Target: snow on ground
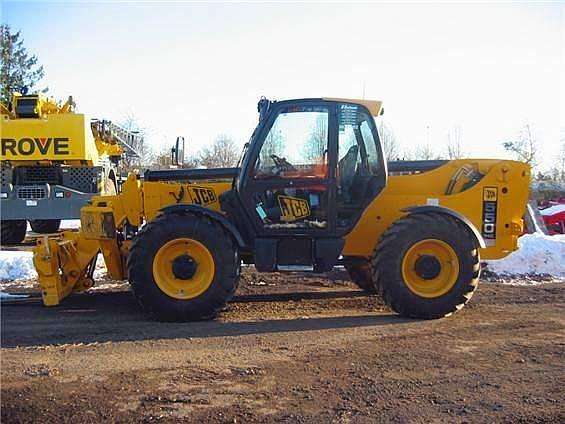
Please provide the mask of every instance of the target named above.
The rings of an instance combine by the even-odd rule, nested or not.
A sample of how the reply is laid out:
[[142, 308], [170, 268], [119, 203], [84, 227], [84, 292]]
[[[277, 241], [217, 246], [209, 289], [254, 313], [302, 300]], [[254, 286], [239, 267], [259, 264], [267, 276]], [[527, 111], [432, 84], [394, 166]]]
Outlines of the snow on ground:
[[32, 260], [32, 252], [24, 251], [0, 251], [0, 280], [8, 280], [25, 279], [36, 278], [37, 276]]
[[[25, 280], [38, 278], [33, 263], [33, 253], [30, 251], [12, 251], [0, 250], [0, 282], [4, 281]], [[99, 255], [94, 273], [94, 278], [97, 279], [105, 276], [107, 271], [103, 260]]]
[[531, 234], [527, 234], [519, 238], [518, 243], [520, 248], [503, 259], [486, 261], [488, 270], [500, 275], [504, 275], [515, 276], [533, 274], [544, 274], [563, 279], [565, 276], [565, 235], [557, 235], [549, 236], [538, 232]]

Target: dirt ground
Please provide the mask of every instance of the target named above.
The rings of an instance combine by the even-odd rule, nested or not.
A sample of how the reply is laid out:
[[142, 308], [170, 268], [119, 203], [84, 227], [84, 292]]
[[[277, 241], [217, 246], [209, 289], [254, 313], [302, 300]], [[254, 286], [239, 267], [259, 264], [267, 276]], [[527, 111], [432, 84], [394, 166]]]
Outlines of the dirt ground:
[[216, 321], [179, 324], [151, 322], [141, 313], [125, 286], [70, 297], [59, 307], [44, 309], [37, 298], [1, 306], [1, 422], [231, 422], [337, 422], [341, 423], [406, 422], [505, 422], [550, 423], [565, 422], [564, 293], [563, 283], [523, 287], [483, 283], [469, 305], [454, 317], [432, 321], [404, 320], [391, 313], [376, 296], [366, 296], [349, 283], [343, 271], [320, 277], [257, 274], [250, 268], [245, 271], [238, 295]]

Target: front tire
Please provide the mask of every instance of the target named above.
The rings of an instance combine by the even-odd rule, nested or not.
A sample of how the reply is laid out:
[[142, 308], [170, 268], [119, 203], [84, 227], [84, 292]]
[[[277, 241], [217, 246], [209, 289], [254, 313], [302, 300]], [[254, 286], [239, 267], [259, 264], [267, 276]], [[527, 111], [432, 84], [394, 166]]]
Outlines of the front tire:
[[164, 214], [150, 222], [140, 231], [132, 244], [127, 263], [130, 283], [134, 294], [142, 308], [149, 314], [160, 321], [183, 321], [213, 319], [235, 292], [239, 275], [239, 261], [237, 249], [233, 239], [220, 224], [203, 215], [187, 214]]
[[3, 245], [16, 244], [23, 242], [26, 236], [27, 224], [26, 220], [2, 220], [0, 224], [1, 227], [0, 240]]
[[59, 230], [60, 226], [61, 220], [55, 219], [50, 220], [34, 220], [30, 221], [30, 225], [33, 231], [37, 233], [46, 234], [55, 233]]
[[480, 273], [479, 253], [476, 241], [467, 228], [456, 219], [444, 214], [431, 212], [405, 216], [394, 223], [382, 236], [374, 252], [372, 260], [373, 278], [385, 303], [401, 316], [424, 319], [433, 319], [447, 316], [461, 309], [471, 298], [477, 287]]

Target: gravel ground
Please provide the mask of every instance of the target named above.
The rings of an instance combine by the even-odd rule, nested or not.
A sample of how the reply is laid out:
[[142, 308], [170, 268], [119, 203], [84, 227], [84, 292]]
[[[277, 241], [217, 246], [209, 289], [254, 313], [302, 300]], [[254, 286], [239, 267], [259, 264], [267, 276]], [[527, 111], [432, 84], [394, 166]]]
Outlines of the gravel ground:
[[2, 422], [180, 422], [448, 422], [565, 422], [563, 283], [510, 285], [483, 283], [469, 305], [453, 317], [434, 321], [403, 320], [390, 312], [377, 296], [367, 296], [355, 288], [342, 270], [327, 276], [260, 274], [247, 267], [238, 294], [216, 321], [177, 324], [151, 322], [139, 311], [126, 285], [106, 281], [100, 290], [70, 297], [59, 307], [44, 309], [37, 297], [1, 307], [1, 416]]

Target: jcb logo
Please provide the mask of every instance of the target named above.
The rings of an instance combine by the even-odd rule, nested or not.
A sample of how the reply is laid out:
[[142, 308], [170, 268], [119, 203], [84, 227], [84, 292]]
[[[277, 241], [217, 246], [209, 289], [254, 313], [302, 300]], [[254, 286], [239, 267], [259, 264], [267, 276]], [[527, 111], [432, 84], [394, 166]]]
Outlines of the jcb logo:
[[25, 137], [18, 140], [9, 138], [1, 138], [1, 153], [3, 157], [9, 153], [13, 156], [31, 156], [38, 152], [43, 155], [46, 155], [51, 149], [55, 155], [66, 155], [70, 154], [69, 147], [69, 138], [33, 138]]
[[483, 191], [483, 200], [486, 201], [497, 201], [497, 188], [495, 187], [485, 187]]
[[192, 203], [204, 206], [208, 205], [217, 201], [217, 197], [215, 193], [212, 189], [206, 187], [194, 186], [188, 186], [188, 191], [191, 197]]
[[282, 221], [290, 222], [305, 218], [310, 215], [310, 211], [308, 202], [304, 199], [287, 196], [279, 196], [278, 199], [279, 205], [282, 213], [281, 218]]

